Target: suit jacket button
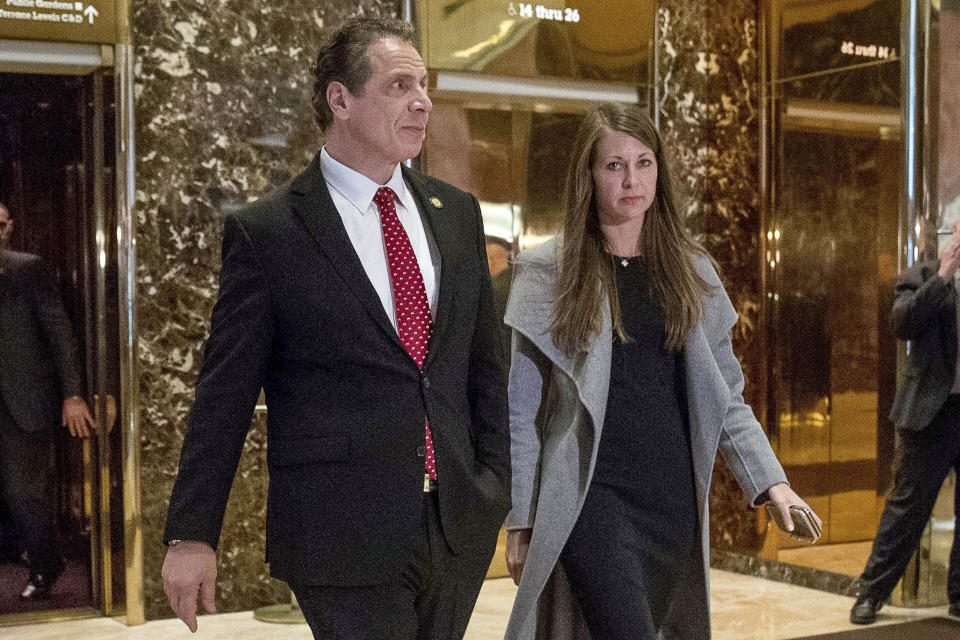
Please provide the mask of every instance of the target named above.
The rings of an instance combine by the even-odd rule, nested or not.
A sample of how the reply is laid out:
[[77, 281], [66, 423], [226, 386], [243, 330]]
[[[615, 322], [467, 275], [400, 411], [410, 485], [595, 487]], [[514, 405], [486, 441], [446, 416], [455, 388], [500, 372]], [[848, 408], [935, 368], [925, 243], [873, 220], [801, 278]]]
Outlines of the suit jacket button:
[[425, 457], [426, 451], [426, 447], [425, 445], [421, 445], [417, 447], [417, 453], [418, 457]]
[[428, 377], [424, 376], [422, 379], [422, 384], [425, 389], [429, 388], [430, 386], [430, 382]]

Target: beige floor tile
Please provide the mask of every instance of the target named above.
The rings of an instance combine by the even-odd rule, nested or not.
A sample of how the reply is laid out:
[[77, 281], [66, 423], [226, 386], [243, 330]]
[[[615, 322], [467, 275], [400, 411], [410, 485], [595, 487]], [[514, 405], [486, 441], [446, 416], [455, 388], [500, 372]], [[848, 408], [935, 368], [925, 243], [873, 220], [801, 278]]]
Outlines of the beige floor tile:
[[[846, 620], [853, 599], [795, 586], [721, 571], [712, 571], [712, 621], [715, 640], [782, 640], [799, 636], [837, 631], [853, 628]], [[310, 632], [305, 626], [273, 625], [255, 621], [250, 611], [201, 617], [199, 633], [193, 635], [177, 620], [154, 621], [139, 627], [126, 627], [118, 621], [104, 618], [67, 622], [0, 628], [0, 640], [310, 640]], [[502, 640], [516, 589], [508, 578], [486, 581], [464, 640]], [[935, 615], [945, 615], [945, 607], [920, 610], [885, 608], [881, 614], [882, 624]]]

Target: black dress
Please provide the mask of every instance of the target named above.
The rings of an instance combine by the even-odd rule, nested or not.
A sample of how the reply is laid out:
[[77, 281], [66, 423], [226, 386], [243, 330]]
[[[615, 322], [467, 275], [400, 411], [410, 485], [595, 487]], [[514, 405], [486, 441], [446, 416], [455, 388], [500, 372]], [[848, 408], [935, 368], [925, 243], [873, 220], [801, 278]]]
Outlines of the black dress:
[[[593, 640], [655, 639], [681, 582], [702, 563], [694, 478], [684, 386], [682, 354], [664, 348], [665, 330], [662, 309], [651, 296], [647, 271], [640, 258], [632, 258], [625, 267], [616, 259], [617, 287], [627, 342], [614, 338], [609, 396], [593, 477], [581, 513], [560, 558], [582, 610]], [[689, 613], [700, 616], [708, 609], [703, 595], [702, 611]]]

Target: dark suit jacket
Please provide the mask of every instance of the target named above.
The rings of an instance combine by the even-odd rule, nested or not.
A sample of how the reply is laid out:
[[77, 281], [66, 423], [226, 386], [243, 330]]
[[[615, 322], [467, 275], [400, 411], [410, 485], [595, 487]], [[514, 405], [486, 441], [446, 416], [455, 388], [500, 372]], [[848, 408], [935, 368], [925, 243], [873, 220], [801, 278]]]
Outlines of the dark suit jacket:
[[929, 425], [946, 400], [954, 382], [957, 360], [957, 323], [956, 314], [957, 294], [953, 280], [947, 282], [938, 275], [939, 263], [925, 262], [914, 265], [898, 278], [892, 316], [893, 329], [898, 338], [911, 341], [906, 370], [895, 397], [890, 416], [898, 429], [910, 431], [920, 431]]
[[34, 432], [53, 427], [61, 423], [63, 398], [81, 394], [81, 378], [77, 347], [70, 322], [65, 312], [58, 290], [46, 272], [38, 256], [16, 252], [0, 254], [0, 393], [16, 425], [23, 431]]
[[479, 208], [476, 199], [452, 186], [403, 168], [441, 256], [439, 299], [435, 323], [422, 375], [405, 350], [355, 252], [325, 184], [317, 155], [309, 168], [286, 187], [225, 220], [220, 289], [168, 515], [165, 539], [192, 539], [217, 544], [228, 495], [259, 390], [263, 386], [268, 407], [268, 459], [267, 555], [273, 577], [306, 584], [373, 584], [396, 576], [407, 557], [406, 547], [422, 522], [424, 417], [429, 417], [436, 453], [441, 521], [446, 540], [455, 552], [491, 548], [510, 504], [509, 434], [505, 382]]

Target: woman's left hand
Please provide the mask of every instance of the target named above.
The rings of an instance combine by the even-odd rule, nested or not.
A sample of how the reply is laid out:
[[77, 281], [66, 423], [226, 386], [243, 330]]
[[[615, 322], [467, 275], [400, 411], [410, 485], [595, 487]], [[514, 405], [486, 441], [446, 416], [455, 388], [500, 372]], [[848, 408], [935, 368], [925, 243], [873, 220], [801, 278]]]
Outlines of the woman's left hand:
[[780, 483], [771, 487], [768, 491], [768, 495], [772, 504], [779, 510], [788, 531], [794, 531], [794, 524], [789, 511], [790, 506], [797, 506], [804, 507], [810, 510], [818, 526], [822, 528], [822, 520], [809, 506], [806, 502], [795, 493], [790, 486], [784, 483]]

